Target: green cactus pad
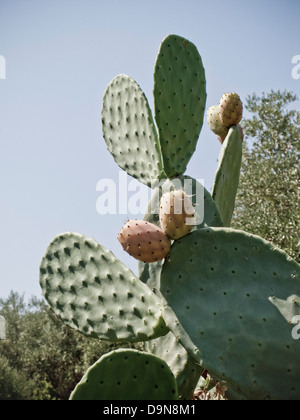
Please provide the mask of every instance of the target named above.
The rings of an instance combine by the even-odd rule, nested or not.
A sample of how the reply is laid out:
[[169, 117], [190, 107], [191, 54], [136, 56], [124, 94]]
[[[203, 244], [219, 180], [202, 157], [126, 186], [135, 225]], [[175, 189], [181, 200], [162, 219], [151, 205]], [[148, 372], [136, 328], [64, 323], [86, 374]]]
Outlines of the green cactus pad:
[[172, 177], [183, 174], [189, 161], [195, 150], [198, 138], [202, 127], [206, 101], [206, 86], [205, 73], [200, 55], [193, 43], [177, 35], [168, 35], [161, 44], [154, 69], [154, 94], [155, 118], [159, 131], [159, 135], [165, 171], [168, 177]]
[[167, 362], [177, 381], [179, 399], [185, 400], [189, 400], [191, 399], [203, 369], [176, 339], [173, 333], [169, 332], [167, 335], [146, 342], [144, 346], [145, 350], [154, 354]]
[[102, 129], [104, 138], [108, 149], [113, 156], [117, 164], [130, 175], [149, 186], [156, 181], [164, 177], [160, 147], [151, 111], [147, 99], [138, 84], [131, 77], [124, 75], [118, 75], [110, 82], [105, 91], [103, 99], [102, 116]]
[[44, 295], [53, 312], [67, 325], [86, 335], [109, 341], [124, 341], [133, 342], [146, 340], [168, 333], [161, 314], [162, 310], [162, 305], [160, 301], [150, 290], [147, 286], [137, 279], [135, 275], [109, 251], [92, 239], [76, 233], [65, 233], [55, 237], [48, 247], [40, 265], [40, 284]]
[[220, 212], [225, 227], [229, 227], [231, 222], [235, 204], [235, 200], [239, 181], [242, 158], [242, 141], [240, 129], [236, 126], [231, 127], [222, 145], [219, 157], [218, 166], [216, 173], [212, 192], [212, 196]]
[[194, 232], [174, 243], [169, 257], [162, 270], [160, 291], [167, 302], [164, 318], [173, 333], [215, 379], [226, 381], [228, 388], [241, 398], [250, 399], [298, 399], [300, 394], [300, 340], [293, 339], [291, 317], [300, 314], [299, 298], [300, 294], [300, 266], [285, 253], [259, 237], [228, 228], [206, 228]]
[[167, 363], [155, 355], [131, 349], [119, 349], [103, 356], [92, 366], [89, 368], [70, 396], [70, 400], [143, 400], [174, 400], [178, 399], [178, 394], [176, 381]]

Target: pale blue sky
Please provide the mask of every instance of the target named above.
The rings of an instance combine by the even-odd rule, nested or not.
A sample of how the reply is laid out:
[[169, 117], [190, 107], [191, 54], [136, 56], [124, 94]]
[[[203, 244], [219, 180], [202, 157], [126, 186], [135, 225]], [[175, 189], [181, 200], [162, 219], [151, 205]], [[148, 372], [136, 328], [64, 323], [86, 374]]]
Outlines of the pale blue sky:
[[[136, 262], [122, 251], [116, 237], [126, 219], [124, 215], [100, 215], [96, 212], [97, 182], [102, 178], [118, 179], [119, 168], [107, 150], [102, 137], [100, 113], [103, 93], [106, 86], [116, 74], [125, 73], [134, 78], [145, 92], [152, 108], [153, 67], [160, 43], [167, 34], [174, 33], [187, 38], [196, 45], [202, 57], [207, 77], [207, 107], [218, 102], [221, 95], [227, 91], [238, 91], [243, 101], [249, 93], [288, 88], [300, 96], [300, 81], [292, 78], [292, 57], [300, 54], [300, 0], [203, 1], [199, 0], [148, 0], [0, 0], [0, 54], [6, 58], [6, 80], [0, 80], [0, 200], [1, 264], [0, 297], [6, 297], [11, 289], [29, 295], [41, 296], [38, 282], [39, 264], [47, 246], [54, 236], [65, 231], [79, 232], [96, 239], [136, 271]], [[196, 150], [186, 173], [191, 176], [204, 179], [206, 188], [211, 190], [220, 146], [214, 135], [209, 131], [205, 122]]]

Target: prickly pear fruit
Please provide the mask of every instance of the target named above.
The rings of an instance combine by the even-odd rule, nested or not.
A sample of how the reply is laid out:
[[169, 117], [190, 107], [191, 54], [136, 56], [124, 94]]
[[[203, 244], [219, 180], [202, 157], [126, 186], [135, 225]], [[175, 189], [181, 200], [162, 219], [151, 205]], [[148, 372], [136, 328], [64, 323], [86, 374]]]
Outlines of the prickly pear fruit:
[[163, 259], [168, 255], [171, 246], [171, 242], [167, 235], [157, 226], [146, 221], [140, 220], [128, 220], [119, 233], [118, 238], [124, 250], [138, 260], [149, 263], [159, 261]]
[[222, 143], [228, 134], [229, 128], [223, 124], [220, 118], [219, 109], [219, 105], [215, 105], [208, 108], [207, 115], [207, 121], [210, 128], [218, 137], [219, 141]]
[[178, 239], [188, 234], [192, 230], [194, 223], [195, 215], [195, 211], [191, 201], [187, 194], [182, 190], [178, 190], [174, 191], [168, 192], [161, 197], [160, 206], [160, 223], [163, 231], [167, 234], [169, 238], [174, 239]]
[[243, 105], [241, 100], [238, 94], [234, 93], [225, 93], [220, 100], [219, 107], [220, 119], [225, 126], [230, 127], [237, 124], [241, 121], [242, 117], [243, 109]]

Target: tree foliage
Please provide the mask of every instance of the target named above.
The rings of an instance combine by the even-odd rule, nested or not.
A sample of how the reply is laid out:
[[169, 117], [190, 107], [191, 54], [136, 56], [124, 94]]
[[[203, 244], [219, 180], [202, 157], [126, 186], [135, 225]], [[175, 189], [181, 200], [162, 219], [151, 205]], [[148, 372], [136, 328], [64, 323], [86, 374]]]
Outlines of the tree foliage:
[[[53, 399], [66, 400], [89, 366], [95, 362], [103, 354], [108, 352], [117, 347], [116, 344], [100, 341], [92, 338], [88, 338], [79, 333], [68, 328], [50, 312], [43, 300], [33, 297], [26, 303], [23, 295], [12, 291], [7, 299], [0, 299], [0, 314], [6, 318], [6, 340], [0, 341], [0, 400], [49, 400]], [[123, 347], [129, 346], [124, 342]]]
[[245, 107], [250, 114], [250, 118], [244, 120], [243, 125], [245, 136], [243, 161], [238, 193], [236, 200], [236, 207], [232, 226], [261, 236], [287, 252], [290, 256], [300, 262], [299, 240], [300, 236], [300, 168], [299, 164], [300, 158], [300, 113], [293, 109], [293, 104], [299, 98], [291, 92], [272, 91], [259, 96], [255, 94], [247, 97]]

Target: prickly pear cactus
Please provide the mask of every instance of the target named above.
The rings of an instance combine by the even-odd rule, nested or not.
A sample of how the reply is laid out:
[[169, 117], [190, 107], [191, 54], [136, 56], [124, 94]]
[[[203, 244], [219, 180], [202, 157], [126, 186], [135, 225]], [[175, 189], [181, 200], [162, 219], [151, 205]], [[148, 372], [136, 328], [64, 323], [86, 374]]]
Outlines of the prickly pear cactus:
[[[139, 261], [139, 278], [108, 250], [94, 240], [77, 233], [66, 233], [56, 236], [48, 247], [40, 265], [40, 284], [45, 297], [53, 312], [67, 325], [86, 335], [110, 341], [144, 342], [144, 352], [121, 349], [103, 356], [86, 373], [71, 395], [71, 399], [191, 399], [203, 371], [208, 371], [215, 381], [212, 395], [235, 399], [297, 399], [300, 395], [300, 342], [292, 337], [293, 316], [300, 315], [300, 267], [295, 261], [263, 239], [244, 232], [230, 229], [242, 158], [242, 104], [237, 94], [223, 95], [218, 106], [208, 108], [207, 119], [210, 127], [222, 144], [212, 194], [197, 180], [185, 175], [187, 165], [195, 151], [205, 112], [206, 94], [205, 74], [201, 58], [195, 44], [177, 35], [169, 35], [162, 41], [154, 67], [154, 119], [147, 98], [139, 86], [129, 75], [118, 75], [107, 86], [103, 97], [102, 129], [107, 148], [119, 166], [129, 174], [154, 189], [143, 221], [129, 220], [120, 231], [119, 240], [124, 250]], [[165, 211], [165, 195], [174, 198], [186, 194], [190, 200], [190, 210], [177, 215], [175, 210]], [[187, 229], [184, 223], [190, 214], [195, 224]]]

